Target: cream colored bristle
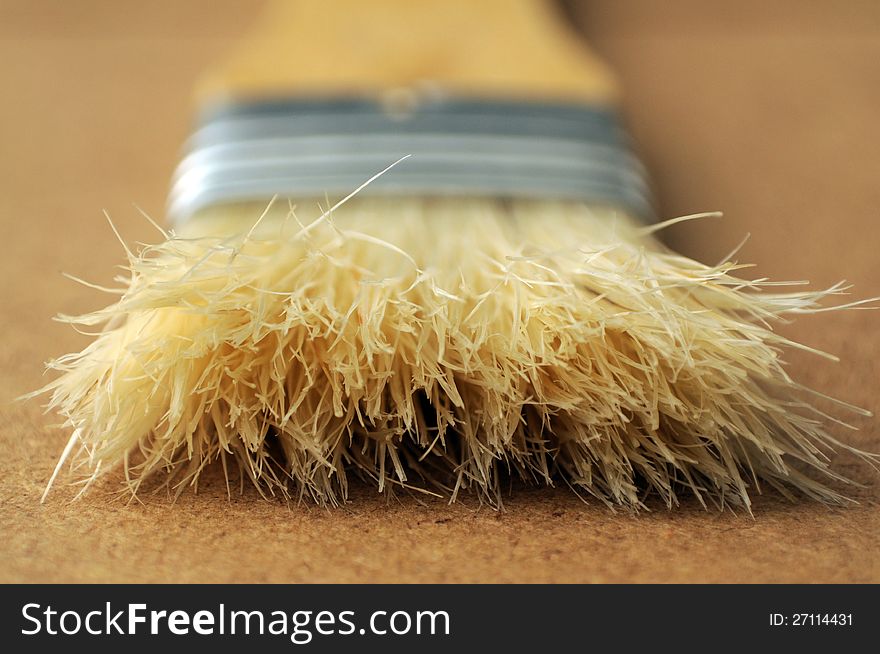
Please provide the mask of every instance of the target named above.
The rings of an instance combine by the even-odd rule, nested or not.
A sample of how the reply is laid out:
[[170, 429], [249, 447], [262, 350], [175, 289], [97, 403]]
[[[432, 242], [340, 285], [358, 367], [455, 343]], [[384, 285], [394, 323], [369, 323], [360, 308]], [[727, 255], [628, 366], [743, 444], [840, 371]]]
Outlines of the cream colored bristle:
[[663, 248], [644, 225], [616, 211], [569, 202], [357, 197], [332, 212], [322, 212], [315, 202], [300, 202], [295, 211], [280, 199], [267, 211], [258, 206], [215, 209], [196, 217], [165, 241], [133, 255], [130, 282], [117, 303], [69, 322], [105, 328], [90, 346], [50, 364], [62, 374], [43, 389], [79, 437], [71, 457], [102, 473], [121, 467], [133, 492], [148, 475], [161, 474], [172, 486], [194, 482], [209, 462], [233, 462], [259, 488], [335, 504], [345, 499], [349, 474], [371, 479], [381, 491], [403, 486], [455, 497], [466, 489], [495, 504], [500, 501], [500, 479], [508, 474], [540, 483], [565, 482], [610, 504], [638, 508], [650, 490], [672, 505], [686, 488], [703, 500], [747, 505], [761, 483], [833, 502], [843, 498], [820, 479], [837, 478], [824, 454], [837, 443], [823, 426], [823, 414], [811, 407], [809, 393], [786, 375], [779, 351], [795, 345], [769, 328], [780, 317], [819, 310], [819, 300], [840, 290], [783, 292], [738, 278], [734, 262], [709, 267]]

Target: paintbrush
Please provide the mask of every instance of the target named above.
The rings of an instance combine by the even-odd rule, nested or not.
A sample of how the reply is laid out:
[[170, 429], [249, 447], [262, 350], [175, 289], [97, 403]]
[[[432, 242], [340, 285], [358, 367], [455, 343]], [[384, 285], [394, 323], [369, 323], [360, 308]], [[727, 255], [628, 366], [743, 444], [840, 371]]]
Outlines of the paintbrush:
[[829, 502], [843, 501], [826, 455], [833, 446], [854, 450], [833, 437], [812, 393], [786, 374], [779, 352], [797, 345], [770, 328], [787, 316], [819, 311], [822, 298], [846, 290], [794, 291], [740, 277], [734, 255], [708, 266], [668, 250], [655, 237], [656, 231], [690, 216], [657, 223], [643, 171], [617, 115], [618, 91], [614, 78], [547, 3], [536, 0], [299, 1], [271, 3], [247, 38], [199, 86], [200, 115], [174, 180], [161, 242], [127, 254], [130, 275], [122, 280], [117, 303], [69, 322], [102, 329], [88, 348], [51, 363], [61, 374], [44, 389], [73, 432], [55, 474], [68, 458], [88, 482], [120, 466], [132, 493], [150, 476], [178, 490], [195, 485], [206, 466], [219, 461], [227, 479], [249, 479], [259, 490], [334, 504], [345, 500], [351, 474], [366, 479], [383, 492], [402, 487], [455, 498], [464, 490], [499, 505], [503, 478], [569, 486], [612, 505], [639, 508], [653, 494], [672, 506], [686, 490], [705, 503], [747, 505], [763, 485]]

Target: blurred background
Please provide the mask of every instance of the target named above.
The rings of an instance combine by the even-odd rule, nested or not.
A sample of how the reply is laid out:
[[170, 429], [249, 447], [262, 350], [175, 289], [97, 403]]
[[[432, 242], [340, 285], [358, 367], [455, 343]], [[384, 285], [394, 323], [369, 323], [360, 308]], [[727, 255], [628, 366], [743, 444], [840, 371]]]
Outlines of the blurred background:
[[[845, 278], [856, 284], [856, 297], [880, 295], [880, 3], [873, 0], [741, 0], [734, 2], [623, 0], [566, 0], [558, 9], [620, 76], [624, 90], [623, 114], [653, 179], [662, 217], [712, 210], [724, 210], [725, 219], [689, 223], [670, 230], [666, 238], [675, 249], [713, 264], [751, 232], [738, 259], [758, 264], [751, 276], [808, 280], [821, 287]], [[9, 404], [13, 397], [39, 386], [43, 360], [82, 347], [89, 339], [49, 320], [57, 312], [74, 313], [97, 307], [105, 298], [60, 276], [63, 270], [97, 283], [108, 283], [124, 255], [100, 212], [106, 208], [128, 241], [153, 241], [156, 236], [131, 203], [161, 220], [169, 181], [193, 118], [192, 89], [198, 74], [222, 55], [247, 28], [260, 3], [229, 0], [156, 0], [149, 2], [109, 0], [0, 0], [0, 75], [5, 93], [0, 109], [0, 227], [6, 249], [0, 257], [0, 404], [4, 530], [24, 519], [35, 527], [16, 536], [14, 577], [52, 579], [52, 556], [42, 544], [72, 533], [109, 561], [109, 541], [84, 536], [108, 517], [97, 504], [93, 516], [39, 513], [34, 505], [65, 438], [33, 404]], [[756, 569], [765, 578], [853, 579], [877, 574], [877, 560], [858, 562], [868, 546], [877, 551], [878, 518], [876, 490], [862, 491], [863, 508], [838, 519], [822, 507], [774, 517], [752, 533], [722, 536], [675, 563], [692, 530], [705, 528], [700, 511], [679, 526], [669, 558], [673, 579], [735, 579]], [[841, 366], [798, 355], [791, 367], [809, 385], [877, 412], [880, 375], [880, 315], [869, 310], [823, 315], [785, 328], [787, 334], [842, 357]], [[639, 567], [641, 542], [661, 537], [643, 526], [629, 541], [624, 529], [612, 557], [600, 563], [562, 548], [555, 570], [568, 580], [646, 580], [652, 569]], [[800, 529], [811, 535], [801, 551], [802, 571], [777, 566], [774, 546]], [[852, 443], [879, 450], [876, 419], [858, 418], [859, 433], [835, 432]], [[101, 578], [96, 564], [72, 556], [68, 578]], [[873, 485], [876, 480], [859, 463], [843, 461], [844, 472]], [[422, 570], [432, 571], [427, 549]], [[818, 560], [808, 553], [817, 547], [824, 552]], [[215, 516], [221, 526], [225, 504]], [[144, 523], [138, 537], [151, 532]]]
[[[880, 107], [880, 3], [869, 0], [699, 2], [688, 0], [658, 3], [647, 0], [564, 0], [556, 5], [620, 76], [625, 94], [622, 111], [650, 170], [663, 217], [708, 210], [724, 210], [727, 219], [684, 225], [667, 235], [677, 249], [704, 258], [722, 257], [748, 231], [756, 235], [743, 251], [743, 259], [758, 261], [764, 274], [828, 284], [862, 270], [878, 273], [872, 248], [861, 246], [870, 235], [880, 201], [877, 118]], [[35, 251], [51, 246], [56, 257], [81, 262], [80, 252], [113, 249], [110, 233], [83, 228], [98, 223], [104, 207], [136, 238], [147, 229], [132, 213], [132, 201], [161, 218], [170, 175], [192, 122], [192, 87], [198, 74], [221, 57], [248, 26], [261, 3], [229, 0], [161, 0], [145, 3], [104, 0], [3, 0], [0, 4], [0, 69], [7, 95], [0, 124], [4, 154], [0, 161], [0, 205], [5, 228], [19, 233], [22, 220], [47, 226], [18, 235], [20, 248]], [[106, 262], [90, 257], [98, 276]], [[848, 271], [839, 266], [845, 253]], [[86, 244], [97, 237], [99, 248]]]

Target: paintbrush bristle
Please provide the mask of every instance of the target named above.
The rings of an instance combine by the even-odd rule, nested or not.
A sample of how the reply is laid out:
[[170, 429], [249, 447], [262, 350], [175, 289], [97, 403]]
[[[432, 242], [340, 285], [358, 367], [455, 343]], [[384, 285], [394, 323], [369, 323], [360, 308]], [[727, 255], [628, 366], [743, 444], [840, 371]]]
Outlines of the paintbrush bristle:
[[228, 476], [238, 469], [261, 490], [304, 496], [332, 505], [345, 500], [349, 474], [367, 478], [384, 491], [400, 485], [455, 497], [465, 489], [492, 503], [500, 502], [500, 481], [508, 474], [541, 484], [566, 483], [611, 505], [639, 508], [650, 490], [672, 505], [686, 489], [707, 503], [747, 505], [761, 483], [834, 503], [844, 498], [825, 482], [838, 478], [824, 454], [839, 443], [828, 433], [808, 391], [787, 376], [779, 351], [796, 345], [769, 328], [773, 320], [818, 309], [821, 299], [840, 290], [780, 292], [737, 277], [734, 262], [709, 267], [664, 248], [643, 225], [617, 212], [573, 202], [359, 197], [332, 212], [316, 213], [308, 203], [293, 211], [277, 202], [255, 226], [260, 208], [217, 209], [186, 224], [175, 236], [132, 255], [130, 277], [117, 303], [69, 322], [106, 327], [89, 347], [50, 364], [62, 374], [43, 390], [80, 438], [71, 455], [93, 473], [122, 468], [132, 491], [154, 473], [180, 488], [195, 482], [206, 465], [221, 459]]

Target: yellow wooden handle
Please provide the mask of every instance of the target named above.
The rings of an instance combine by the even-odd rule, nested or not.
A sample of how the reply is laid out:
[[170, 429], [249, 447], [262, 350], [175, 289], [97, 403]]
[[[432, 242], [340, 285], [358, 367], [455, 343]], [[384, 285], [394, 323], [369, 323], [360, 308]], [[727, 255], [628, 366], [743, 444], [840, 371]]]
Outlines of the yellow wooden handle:
[[201, 102], [279, 97], [374, 96], [427, 84], [459, 96], [495, 99], [580, 101], [596, 104], [612, 103], [616, 96], [616, 82], [605, 66], [566, 25], [549, 0], [275, 0], [269, 3], [253, 28], [221, 65], [205, 76], [197, 91]]

